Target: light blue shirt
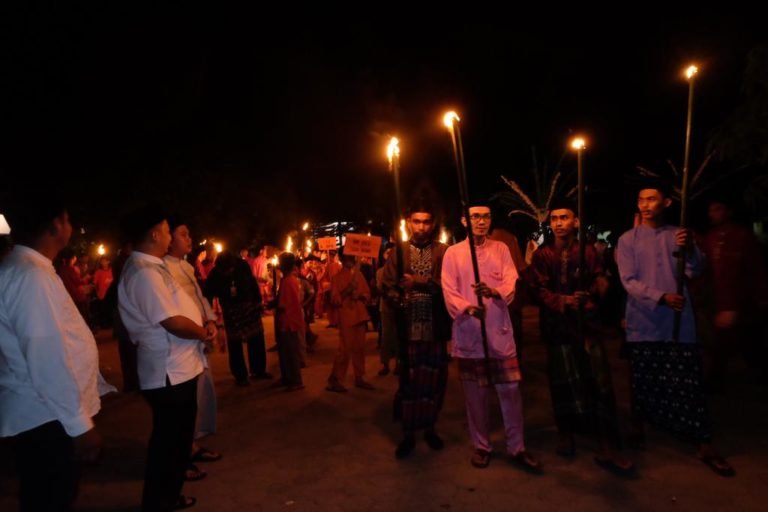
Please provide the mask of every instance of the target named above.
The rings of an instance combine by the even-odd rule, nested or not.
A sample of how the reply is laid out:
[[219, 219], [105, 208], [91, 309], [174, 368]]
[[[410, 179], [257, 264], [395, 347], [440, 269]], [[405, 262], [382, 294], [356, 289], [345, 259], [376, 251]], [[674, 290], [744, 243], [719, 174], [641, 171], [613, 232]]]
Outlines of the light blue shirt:
[[[676, 282], [677, 266], [675, 254], [678, 249], [675, 239], [678, 227], [666, 225], [655, 229], [641, 225], [621, 235], [617, 251], [617, 260], [621, 281], [628, 294], [626, 309], [627, 341], [631, 342], [644, 341], [671, 341], [673, 332], [674, 312], [669, 306], [658, 304], [664, 293], [676, 293], [677, 286]], [[681, 321], [680, 342], [696, 343], [695, 321], [687, 286], [683, 290], [686, 300]], [[689, 278], [701, 273], [704, 261], [701, 251], [695, 246], [687, 250], [686, 274]]]

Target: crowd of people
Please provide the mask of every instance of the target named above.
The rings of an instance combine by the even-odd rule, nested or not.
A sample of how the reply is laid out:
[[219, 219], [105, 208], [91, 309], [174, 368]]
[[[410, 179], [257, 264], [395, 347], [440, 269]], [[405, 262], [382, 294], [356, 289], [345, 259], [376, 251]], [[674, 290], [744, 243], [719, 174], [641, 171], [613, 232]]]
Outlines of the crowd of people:
[[[182, 495], [183, 483], [207, 476], [195, 463], [217, 461], [222, 455], [198, 443], [216, 430], [216, 391], [207, 355], [214, 349], [225, 350], [235, 384], [246, 387], [254, 379], [270, 379], [263, 319], [273, 317], [280, 374], [271, 386], [295, 393], [305, 389], [302, 371], [319, 338], [310, 327], [322, 315], [338, 330], [338, 347], [325, 388], [329, 393], [348, 393], [347, 376], [351, 360], [354, 386], [364, 392], [375, 388], [366, 378], [364, 347], [368, 330], [378, 331], [382, 377], [393, 373], [400, 380], [392, 409], [403, 435], [393, 454], [401, 460], [413, 454], [418, 432], [433, 451], [445, 446], [436, 428], [445, 397], [450, 363], [454, 360], [463, 389], [469, 438], [474, 448], [470, 461], [475, 468], [487, 468], [493, 457], [490, 435], [490, 397], [495, 392], [503, 418], [506, 459], [527, 472], [542, 473], [542, 463], [526, 446], [521, 387], [526, 364], [521, 352], [521, 313], [524, 300], [537, 304], [558, 441], [554, 451], [564, 458], [576, 454], [575, 433], [589, 433], [596, 439], [595, 464], [619, 476], [637, 472], [624, 447], [644, 447], [646, 422], [697, 445], [697, 457], [719, 475], [732, 476], [735, 470], [713, 445], [706, 393], [725, 387], [728, 359], [737, 348], [745, 350], [750, 368], [765, 377], [765, 338], [749, 335], [750, 323], [768, 303], [768, 292], [761, 248], [749, 230], [734, 223], [727, 202], [713, 201], [709, 209], [712, 230], [697, 240], [692, 232], [666, 223], [665, 212], [672, 203], [668, 185], [651, 179], [638, 188], [636, 225], [621, 236], [614, 249], [579, 242], [577, 208], [565, 198], [551, 203], [549, 223], [552, 237], [526, 260], [514, 235], [502, 229], [492, 230], [491, 208], [475, 203], [462, 220], [470, 236], [451, 247], [435, 240], [436, 212], [429, 200], [418, 196], [407, 210], [409, 241], [388, 244], [377, 262], [334, 251], [301, 258], [284, 251], [273, 266], [265, 249], [217, 252], [211, 246], [194, 258], [190, 224], [153, 206], [137, 210], [125, 221], [125, 245], [114, 261], [102, 256], [96, 269], [68, 248], [72, 231], [66, 204], [41, 196], [8, 215], [15, 245], [4, 243], [0, 280], [0, 436], [16, 438], [21, 510], [68, 510], [77, 494], [78, 464], [97, 458], [102, 442], [93, 421], [104, 394], [116, 390], [100, 376], [94, 330], [111, 325], [118, 343], [125, 391], [139, 391], [152, 411], [152, 431], [148, 444], [142, 509], [155, 512], [191, 507], [196, 499]], [[620, 330], [631, 376], [631, 421], [629, 433], [621, 430], [606, 347], [606, 325], [614, 323]], [[698, 316], [711, 319], [712, 349], [704, 365], [693, 296], [707, 303]], [[677, 288], [677, 255], [685, 255], [686, 284], [681, 294]], [[617, 301], [625, 304], [616, 319], [606, 314]]]

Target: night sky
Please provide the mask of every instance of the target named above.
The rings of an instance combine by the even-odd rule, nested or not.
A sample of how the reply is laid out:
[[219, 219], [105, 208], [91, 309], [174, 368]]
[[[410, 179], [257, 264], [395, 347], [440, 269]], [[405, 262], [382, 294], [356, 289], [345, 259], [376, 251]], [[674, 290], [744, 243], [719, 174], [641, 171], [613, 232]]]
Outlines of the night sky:
[[[766, 38], [757, 13], [700, 11], [691, 16], [659, 10], [620, 14], [618, 10], [578, 13], [448, 12], [445, 7], [429, 16], [376, 5], [379, 12], [345, 11], [343, 16], [330, 10], [284, 14], [208, 12], [187, 8], [119, 11], [111, 7], [18, 11], [3, 14], [2, 122], [5, 127], [0, 206], [21, 199], [31, 176], [38, 186], [55, 186], [71, 200], [75, 222], [102, 237], [114, 232], [120, 215], [145, 201], [158, 201], [190, 218], [199, 233], [273, 242], [306, 219], [315, 221], [387, 219], [392, 200], [384, 153], [387, 138], [396, 133], [401, 139], [405, 196], [426, 187], [440, 200], [448, 223], [456, 223], [457, 195], [449, 135], [438, 122], [447, 106], [461, 112], [472, 195], [483, 200], [504, 189], [499, 174], [530, 184], [531, 149], [535, 146], [541, 165], [555, 166], [571, 133], [585, 133], [590, 141], [587, 157], [592, 220], [612, 229], [626, 229], [631, 219], [632, 196], [625, 184], [637, 164], [660, 169], [668, 158], [681, 165], [687, 88], [680, 71], [693, 59], [703, 68], [697, 87], [692, 168], [700, 164], [708, 137], [737, 104], [747, 52]], [[574, 169], [576, 159], [568, 155], [563, 170]], [[522, 232], [531, 227], [523, 222], [514, 226]]]

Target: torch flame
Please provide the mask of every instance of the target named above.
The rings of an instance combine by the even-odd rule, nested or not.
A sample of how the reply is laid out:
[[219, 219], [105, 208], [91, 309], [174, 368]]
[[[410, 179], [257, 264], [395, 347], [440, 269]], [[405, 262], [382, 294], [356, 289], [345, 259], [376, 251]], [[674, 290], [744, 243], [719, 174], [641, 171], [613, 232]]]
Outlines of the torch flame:
[[698, 70], [697, 66], [693, 65], [690, 65], [686, 70], [686, 77], [690, 80], [693, 76], [697, 74]]
[[214, 246], [217, 253], [221, 253], [223, 250], [223, 246], [222, 244], [217, 242], [218, 243], [214, 243]]
[[443, 122], [446, 127], [450, 129], [454, 129], [453, 128], [454, 121], [459, 123], [460, 119], [458, 115], [455, 111], [450, 111], [443, 115]]
[[97, 253], [101, 256], [102, 256], [106, 254], [106, 249], [104, 245], [102, 244], [100, 244], [97, 249]]
[[585, 139], [581, 137], [577, 137], [572, 140], [571, 144], [571, 148], [578, 151], [578, 150], [582, 150], [585, 148], [586, 144]]
[[448, 243], [448, 235], [447, 231], [443, 228], [441, 228], [440, 241], [441, 243], [446, 244]]
[[275, 255], [271, 258], [271, 261], [272, 265], [276, 267], [278, 264], [278, 257], [279, 256]]
[[405, 219], [401, 219], [400, 224], [401, 241], [408, 241], [409, 238], [406, 226], [406, 222]]
[[309, 222], [305, 222], [302, 227], [302, 229], [303, 231], [307, 231], [309, 227]]
[[399, 141], [397, 137], [392, 137], [387, 147], [387, 157], [389, 162], [392, 163], [394, 157], [399, 157], [400, 155]]
[[293, 247], [293, 241], [291, 236], [289, 235], [287, 239], [286, 247], [285, 252], [291, 252]]

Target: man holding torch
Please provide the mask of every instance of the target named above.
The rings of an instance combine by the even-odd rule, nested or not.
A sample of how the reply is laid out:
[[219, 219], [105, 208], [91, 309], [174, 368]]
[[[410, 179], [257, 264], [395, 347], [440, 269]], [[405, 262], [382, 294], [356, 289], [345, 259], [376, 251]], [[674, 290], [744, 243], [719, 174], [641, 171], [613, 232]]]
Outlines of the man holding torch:
[[[506, 245], [487, 237], [491, 224], [491, 212], [489, 206], [477, 205], [469, 208], [469, 219], [463, 218], [462, 222], [470, 226], [476, 253], [480, 281], [475, 280], [468, 239], [448, 248], [443, 259], [441, 280], [446, 306], [453, 320], [452, 334], [453, 344], [452, 355], [458, 360], [460, 375], [464, 389], [470, 435], [476, 450], [470, 462], [477, 468], [487, 468], [491, 457], [489, 398], [491, 387], [495, 390], [501, 407], [505, 431], [507, 455], [510, 461], [529, 471], [538, 472], [542, 468], [537, 459], [524, 448], [522, 398], [519, 386], [521, 376], [516, 353], [516, 347], [508, 307], [513, 299], [518, 274]], [[485, 341], [481, 328], [481, 319], [485, 321]], [[478, 297], [482, 299], [482, 306], [478, 301]]]
[[[736, 472], [712, 446], [708, 411], [701, 380], [701, 366], [697, 345], [694, 313], [686, 285], [680, 293], [676, 291], [676, 254], [686, 248], [685, 274], [689, 278], [699, 274], [703, 268], [703, 255], [696, 246], [689, 230], [665, 224], [664, 212], [671, 204], [671, 186], [662, 180], [649, 178], [639, 185], [637, 203], [642, 223], [619, 238], [617, 260], [621, 281], [628, 294], [626, 308], [626, 329], [631, 361], [633, 429], [629, 440], [638, 447], [644, 446], [643, 423], [648, 421], [698, 446], [698, 457], [721, 476], [733, 476]], [[675, 315], [681, 316], [679, 338], [675, 340]]]
[[[434, 239], [434, 209], [425, 198], [419, 198], [411, 205], [407, 220], [412, 235], [402, 248], [389, 258], [383, 271], [382, 283], [389, 300], [404, 306], [406, 327], [404, 331], [406, 352], [398, 357], [407, 359], [400, 367], [409, 373], [408, 378], [401, 379], [395, 406], [395, 416], [402, 422], [403, 438], [395, 453], [397, 458], [403, 458], [410, 454], [415, 446], [414, 432], [424, 429], [424, 439], [430, 448], [437, 451], [443, 447], [443, 440], [435, 433], [435, 424], [443, 402], [447, 379], [447, 358], [446, 345], [450, 337], [450, 318], [446, 310], [440, 282], [442, 262], [447, 246]], [[403, 258], [403, 274], [398, 283], [398, 265], [397, 258], [400, 253]]]

